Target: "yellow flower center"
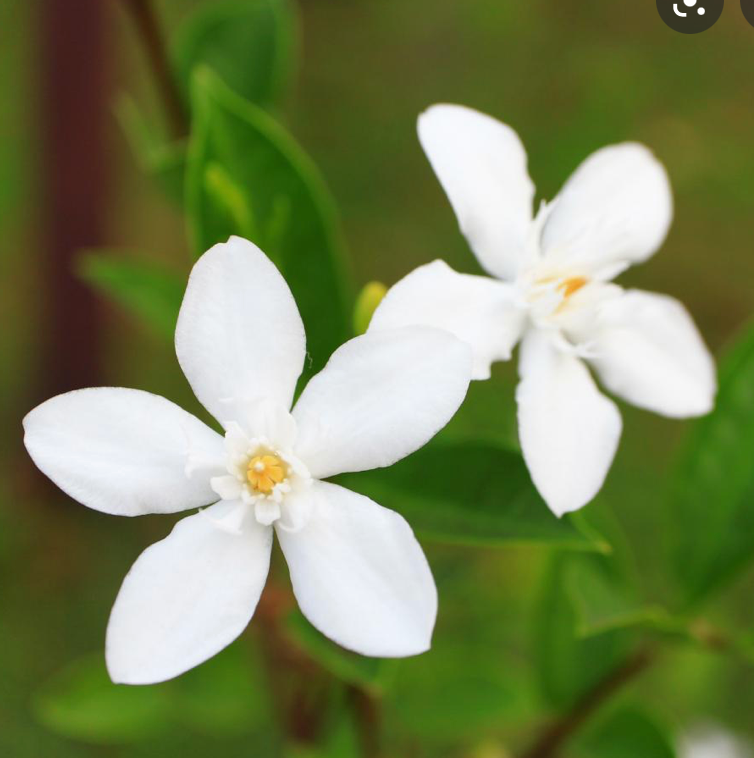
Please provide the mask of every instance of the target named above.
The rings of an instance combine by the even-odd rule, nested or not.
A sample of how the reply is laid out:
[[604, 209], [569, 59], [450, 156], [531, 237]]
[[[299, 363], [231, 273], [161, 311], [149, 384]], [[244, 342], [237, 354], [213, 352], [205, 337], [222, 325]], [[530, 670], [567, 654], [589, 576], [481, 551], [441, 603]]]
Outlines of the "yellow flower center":
[[575, 276], [564, 280], [557, 285], [557, 289], [563, 292], [564, 299], [566, 299], [585, 286], [588, 282], [587, 278], [580, 276]]
[[271, 454], [254, 456], [249, 462], [247, 470], [247, 479], [252, 488], [258, 492], [264, 494], [270, 494], [276, 485], [282, 483], [286, 476], [286, 467], [282, 460], [275, 455]]

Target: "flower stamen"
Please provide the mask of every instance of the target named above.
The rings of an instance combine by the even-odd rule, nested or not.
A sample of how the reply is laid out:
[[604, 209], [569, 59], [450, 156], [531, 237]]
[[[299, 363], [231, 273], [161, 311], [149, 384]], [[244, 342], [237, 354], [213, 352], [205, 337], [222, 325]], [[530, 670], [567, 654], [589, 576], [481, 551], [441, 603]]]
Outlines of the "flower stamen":
[[566, 299], [575, 293], [587, 284], [589, 280], [582, 276], [574, 276], [564, 280], [559, 283], [556, 289], [563, 293], [563, 298]]
[[287, 473], [287, 468], [283, 462], [278, 456], [270, 454], [256, 455], [249, 461], [246, 476], [251, 487], [257, 492], [266, 495], [271, 493], [276, 486], [285, 480]]

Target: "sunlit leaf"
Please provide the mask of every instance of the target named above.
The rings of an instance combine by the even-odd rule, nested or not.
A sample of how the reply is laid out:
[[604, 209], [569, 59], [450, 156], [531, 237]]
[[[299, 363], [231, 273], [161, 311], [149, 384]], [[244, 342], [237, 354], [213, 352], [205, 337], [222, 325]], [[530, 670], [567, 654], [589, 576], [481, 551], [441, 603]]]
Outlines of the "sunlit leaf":
[[358, 295], [354, 306], [353, 317], [353, 326], [354, 334], [359, 335], [365, 333], [367, 330], [373, 314], [387, 292], [387, 288], [383, 283], [376, 281], [372, 281], [365, 285]]
[[689, 442], [676, 473], [672, 499], [674, 511], [673, 534], [677, 541], [677, 573], [686, 598], [692, 603], [700, 600], [729, 581], [754, 562], [754, 324], [749, 324], [720, 367], [720, 387], [715, 410], [710, 415], [695, 422]]
[[192, 96], [194, 117], [187, 175], [187, 207], [193, 246], [197, 255], [234, 234], [248, 234], [277, 264], [292, 290], [306, 327], [309, 352], [312, 360], [309, 371], [318, 370], [350, 333], [350, 317], [343, 252], [332, 201], [314, 165], [292, 138], [264, 111], [234, 94], [210, 71], [204, 67], [194, 74]]
[[177, 317], [185, 288], [185, 281], [175, 274], [147, 261], [116, 257], [108, 252], [93, 252], [80, 257], [77, 264], [77, 271], [82, 278], [102, 293], [136, 315], [157, 334], [169, 340], [173, 339]]
[[201, 4], [179, 27], [171, 44], [172, 57], [181, 83], [188, 96], [192, 72], [199, 65], [205, 65], [212, 69], [236, 92], [252, 102], [265, 107], [275, 102], [283, 91], [292, 70], [295, 44], [295, 16], [289, 0], [212, 0], [214, 2]]
[[585, 550], [603, 550], [608, 548], [599, 537], [578, 528], [566, 517], [560, 520], [551, 513], [534, 488], [523, 460], [519, 454], [498, 446], [482, 442], [429, 445], [389, 468], [340, 476], [339, 482], [404, 515], [415, 530], [427, 539], [460, 544], [488, 545], [541, 543]]

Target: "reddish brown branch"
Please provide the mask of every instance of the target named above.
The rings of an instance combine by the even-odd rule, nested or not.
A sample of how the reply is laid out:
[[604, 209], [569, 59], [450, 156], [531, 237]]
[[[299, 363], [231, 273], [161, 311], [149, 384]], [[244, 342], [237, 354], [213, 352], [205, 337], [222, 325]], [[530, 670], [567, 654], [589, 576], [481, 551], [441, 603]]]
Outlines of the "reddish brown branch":
[[106, 131], [110, 95], [109, 54], [106, 39], [106, 9], [99, 0], [49, 0], [40, 6], [40, 104], [42, 131], [42, 151], [40, 163], [42, 194], [41, 241], [43, 248], [38, 306], [42, 315], [40, 330], [42, 337], [42, 377], [35, 400], [67, 390], [97, 383], [100, 379], [97, 320], [94, 294], [73, 273], [74, 258], [81, 248], [101, 246], [104, 241], [108, 191], [108, 171]]
[[592, 688], [566, 713], [547, 727], [533, 745], [520, 758], [554, 758], [563, 746], [604, 703], [643, 673], [655, 661], [655, 653], [649, 648], [641, 648], [625, 660]]

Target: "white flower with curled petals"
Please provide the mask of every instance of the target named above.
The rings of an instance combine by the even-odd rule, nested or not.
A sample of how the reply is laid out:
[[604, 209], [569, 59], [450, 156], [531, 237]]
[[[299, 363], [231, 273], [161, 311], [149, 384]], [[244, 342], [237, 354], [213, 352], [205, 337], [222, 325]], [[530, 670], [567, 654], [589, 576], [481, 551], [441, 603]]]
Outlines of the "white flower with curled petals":
[[643, 145], [628, 143], [599, 149], [578, 168], [555, 199], [533, 215], [534, 186], [527, 172], [526, 152], [514, 131], [495, 119], [460, 105], [434, 105], [419, 118], [418, 132], [423, 147], [455, 211], [461, 228], [482, 267], [494, 278], [458, 274], [440, 260], [418, 268], [390, 290], [374, 314], [368, 333], [411, 324], [428, 324], [447, 329], [473, 346], [475, 379], [489, 379], [491, 362], [509, 359], [516, 344], [521, 341], [518, 401], [519, 438], [535, 486], [557, 516], [581, 508], [599, 492], [616, 451], [621, 431], [621, 419], [616, 405], [599, 391], [586, 365], [590, 365], [607, 390], [635, 405], [673, 418], [703, 415], [712, 408], [716, 387], [715, 365], [689, 314], [678, 301], [663, 295], [618, 287], [611, 280], [632, 264], [647, 260], [662, 244], [672, 219], [672, 198], [665, 169]]
[[421, 447], [451, 418], [465, 397], [471, 373], [470, 348], [449, 333], [429, 327], [410, 327], [358, 337], [341, 346], [303, 391], [293, 410], [289, 411], [305, 358], [304, 328], [290, 290], [273, 264], [249, 241], [235, 237], [210, 249], [193, 267], [177, 324], [176, 347], [179, 362], [199, 400], [223, 426], [224, 437], [170, 402], [147, 392], [115, 388], [84, 389], [55, 397], [30, 412], [24, 420], [25, 444], [36, 465], [71, 497], [98, 511], [127, 516], [209, 507], [178, 522], [169, 536], [145, 550], [128, 573], [112, 611], [107, 633], [106, 659], [115, 682], [142, 684], [170, 679], [213, 656], [237, 637], [250, 621], [266, 580], [274, 531], [280, 540], [300, 608], [316, 628], [345, 647], [370, 656], [401, 657], [428, 649], [437, 609], [436, 589], [424, 555], [405, 519], [365, 497], [321, 479], [337, 474], [388, 466]]

